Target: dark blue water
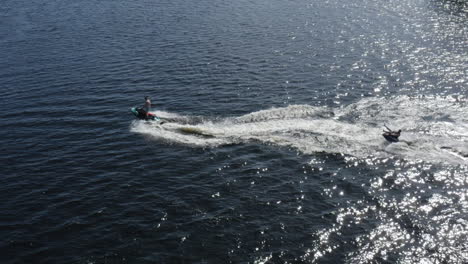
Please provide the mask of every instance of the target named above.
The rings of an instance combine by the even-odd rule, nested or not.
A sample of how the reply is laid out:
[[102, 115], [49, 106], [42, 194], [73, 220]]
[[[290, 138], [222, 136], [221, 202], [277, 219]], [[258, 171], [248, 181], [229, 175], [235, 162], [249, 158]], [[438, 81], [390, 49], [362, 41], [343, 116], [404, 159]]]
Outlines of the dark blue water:
[[[235, 1], [85, 0], [81, 1], [5, 0], [0, 7], [0, 173], [0, 263], [468, 263], [468, 114], [468, 14], [465, 1], [408, 0], [385, 1], [245, 0]], [[145, 94], [152, 97], [156, 115], [176, 121], [163, 124], [135, 120], [129, 110], [131, 106], [142, 105]], [[381, 136], [383, 125], [403, 130], [400, 143], [389, 144]]]

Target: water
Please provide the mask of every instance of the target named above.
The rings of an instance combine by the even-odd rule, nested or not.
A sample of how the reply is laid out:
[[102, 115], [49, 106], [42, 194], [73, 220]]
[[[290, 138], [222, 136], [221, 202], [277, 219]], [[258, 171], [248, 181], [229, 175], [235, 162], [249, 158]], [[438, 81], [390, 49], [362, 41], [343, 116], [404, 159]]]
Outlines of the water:
[[[5, 0], [0, 9], [1, 151], [0, 262], [6, 263], [468, 263], [468, 214], [467, 177], [468, 173], [467, 6], [465, 1], [410, 0], [406, 1], [317, 1], [313, 0], [169, 1], [146, 0], [136, 1], [17, 1]], [[134, 120], [128, 108], [143, 103], [144, 95], [151, 95], [157, 115], [178, 121], [161, 125]], [[388, 144], [381, 136], [383, 125], [403, 130], [400, 143]]]

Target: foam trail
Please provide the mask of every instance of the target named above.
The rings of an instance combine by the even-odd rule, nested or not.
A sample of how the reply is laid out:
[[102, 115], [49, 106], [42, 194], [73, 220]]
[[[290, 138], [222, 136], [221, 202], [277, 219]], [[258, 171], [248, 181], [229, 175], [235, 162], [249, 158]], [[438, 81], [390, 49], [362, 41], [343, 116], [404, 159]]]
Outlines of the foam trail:
[[[280, 108], [274, 108], [251, 113], [235, 118], [227, 118], [218, 122], [198, 120], [194, 123], [194, 118], [169, 113], [157, 112], [162, 117], [170, 117], [184, 122], [168, 123], [162, 125], [137, 121], [132, 124], [132, 131], [149, 135], [164, 141], [203, 147], [215, 147], [228, 144], [247, 143], [252, 141], [292, 148], [308, 155], [317, 152], [340, 153], [363, 158], [368, 156], [385, 157], [395, 155], [414, 160], [441, 161], [458, 164], [468, 164], [468, 140], [467, 117], [461, 113], [468, 111], [466, 105], [440, 99], [414, 99], [406, 97], [397, 97], [390, 100], [383, 98], [368, 98], [343, 108], [333, 110], [325, 107], [316, 107], [305, 105], [296, 105]], [[381, 137], [382, 127], [385, 123], [394, 128], [403, 128], [401, 142], [390, 144]]]

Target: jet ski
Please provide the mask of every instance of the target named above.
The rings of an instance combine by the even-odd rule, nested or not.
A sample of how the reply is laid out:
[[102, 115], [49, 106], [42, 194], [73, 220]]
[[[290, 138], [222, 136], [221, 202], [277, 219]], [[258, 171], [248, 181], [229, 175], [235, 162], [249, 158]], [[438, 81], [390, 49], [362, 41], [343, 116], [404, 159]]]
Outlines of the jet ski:
[[132, 110], [131, 111], [138, 119], [145, 120], [155, 121], [159, 121], [162, 120], [153, 113], [149, 112], [147, 116], [144, 111], [140, 108], [134, 107], [130, 109]]

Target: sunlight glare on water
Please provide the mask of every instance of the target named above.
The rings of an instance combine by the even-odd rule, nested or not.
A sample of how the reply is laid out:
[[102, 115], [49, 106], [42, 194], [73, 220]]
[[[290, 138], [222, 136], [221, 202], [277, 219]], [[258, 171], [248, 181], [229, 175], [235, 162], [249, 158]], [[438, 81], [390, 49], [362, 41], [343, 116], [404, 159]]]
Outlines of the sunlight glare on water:
[[[4, 0], [0, 6], [0, 127], [1, 162], [0, 193], [0, 263], [266, 263], [391, 263], [468, 264], [468, 206], [467, 202], [468, 148], [468, 105], [467, 82], [468, 2], [459, 0], [239, 0], [235, 1], [205, 0], [74, 1]], [[154, 111], [165, 123], [137, 120], [129, 108], [142, 105], [144, 96], [151, 96]], [[390, 143], [381, 135], [386, 128], [402, 131], [398, 142]]]
[[[463, 263], [468, 253], [465, 243], [468, 233], [467, 225], [468, 205], [466, 190], [468, 183], [468, 148], [466, 124], [466, 102], [439, 98], [427, 98], [417, 99], [397, 96], [391, 103], [383, 104], [380, 99], [366, 99], [343, 108], [334, 109], [303, 106], [299, 105], [260, 111], [235, 118], [217, 122], [207, 121], [192, 125], [193, 132], [184, 134], [185, 142], [172, 136], [165, 140], [200, 146], [218, 147], [227, 144], [247, 143], [253, 140], [279, 146], [294, 148], [305, 154], [311, 154], [319, 151], [343, 153], [351, 156], [345, 156], [346, 166], [342, 169], [335, 169], [331, 181], [347, 182], [357, 180], [356, 176], [345, 176], [368, 171], [376, 173], [364, 173], [370, 176], [369, 180], [359, 179], [360, 184], [352, 188], [364, 188], [365, 198], [346, 200], [337, 204], [338, 209], [332, 213], [336, 221], [331, 227], [314, 233], [317, 238], [312, 248], [308, 249], [301, 259], [319, 263], [323, 257], [345, 247], [352, 247], [357, 249], [347, 256], [351, 263], [367, 263], [374, 260], [391, 261], [398, 259], [399, 263], [414, 263], [420, 261], [430, 263]], [[403, 143], [389, 144], [377, 137], [370, 141], [367, 137], [349, 137], [350, 130], [355, 134], [379, 134], [380, 129], [373, 124], [381, 124], [388, 119], [388, 114], [395, 112], [397, 107], [403, 119], [393, 119], [391, 126], [406, 128], [402, 139]], [[339, 184], [323, 190], [323, 195], [332, 199], [351, 195], [348, 187]], [[164, 137], [165, 126], [161, 125], [158, 130], [142, 130], [137, 127], [132, 128], [135, 132], [152, 134], [157, 137]], [[351, 241], [338, 243], [332, 238], [355, 232], [351, 230], [363, 230]], [[312, 159], [311, 163], [319, 172], [323, 170], [320, 160]], [[419, 116], [412, 116], [411, 112], [418, 112]], [[298, 206], [297, 213], [301, 213], [302, 206]]]

